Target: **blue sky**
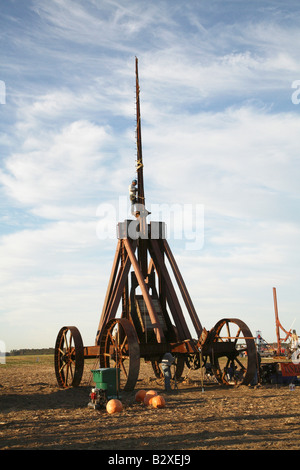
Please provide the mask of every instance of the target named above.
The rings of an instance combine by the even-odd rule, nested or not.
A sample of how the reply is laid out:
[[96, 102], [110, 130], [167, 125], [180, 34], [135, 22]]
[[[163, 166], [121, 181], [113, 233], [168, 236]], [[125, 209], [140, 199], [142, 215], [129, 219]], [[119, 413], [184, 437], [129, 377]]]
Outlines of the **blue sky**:
[[[275, 341], [275, 330], [272, 286], [276, 287], [281, 321], [285, 328], [300, 328], [299, 255], [300, 220], [299, 211], [299, 146], [300, 106], [297, 102], [300, 76], [300, 7], [297, 1], [199, 1], [38, 0], [2, 0], [0, 16], [1, 63], [0, 81], [5, 85], [5, 101], [0, 103], [0, 248], [1, 270], [0, 340], [10, 349], [53, 346], [58, 331], [62, 325], [77, 325], [86, 345], [93, 345], [116, 246], [116, 238], [99, 236], [99, 227], [109, 226], [114, 231], [115, 223], [129, 216], [120, 201], [127, 201], [128, 185], [135, 173], [135, 55], [139, 60], [145, 188], [148, 206], [166, 204], [176, 208], [201, 206], [204, 210], [204, 237], [198, 246], [188, 249], [188, 235], [176, 238], [168, 226], [169, 241], [189, 290], [202, 324], [208, 329], [224, 316], [243, 319], [253, 332], [260, 330], [267, 341]], [[103, 218], [103, 208], [110, 208], [110, 217]]]

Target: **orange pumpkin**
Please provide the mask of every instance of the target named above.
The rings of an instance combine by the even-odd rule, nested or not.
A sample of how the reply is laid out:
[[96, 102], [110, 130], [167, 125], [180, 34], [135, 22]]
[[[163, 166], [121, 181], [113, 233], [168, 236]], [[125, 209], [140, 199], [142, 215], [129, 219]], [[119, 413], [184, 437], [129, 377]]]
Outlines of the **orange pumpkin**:
[[165, 406], [165, 401], [164, 397], [160, 395], [155, 395], [157, 396], [152, 397], [151, 404], [154, 408], [164, 408]]
[[121, 412], [123, 408], [123, 406], [120, 400], [116, 399], [112, 399], [107, 402], [106, 409], [109, 414], [118, 413], [116, 412]]
[[144, 403], [146, 406], [151, 405], [151, 401], [153, 397], [157, 395], [157, 392], [155, 390], [151, 390], [147, 392], [146, 393], [146, 394], [144, 398]]
[[144, 390], [140, 390], [136, 393], [135, 398], [135, 400], [138, 402], [143, 402], [146, 394], [146, 391]]

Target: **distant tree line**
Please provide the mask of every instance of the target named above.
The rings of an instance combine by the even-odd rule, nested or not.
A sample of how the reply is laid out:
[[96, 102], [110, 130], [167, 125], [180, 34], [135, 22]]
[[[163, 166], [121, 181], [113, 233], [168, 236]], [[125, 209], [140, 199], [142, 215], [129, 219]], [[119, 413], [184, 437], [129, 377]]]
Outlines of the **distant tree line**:
[[37, 355], [45, 355], [54, 354], [54, 348], [43, 348], [41, 349], [26, 349], [10, 350], [12, 351], [6, 353], [6, 356], [10, 356]]

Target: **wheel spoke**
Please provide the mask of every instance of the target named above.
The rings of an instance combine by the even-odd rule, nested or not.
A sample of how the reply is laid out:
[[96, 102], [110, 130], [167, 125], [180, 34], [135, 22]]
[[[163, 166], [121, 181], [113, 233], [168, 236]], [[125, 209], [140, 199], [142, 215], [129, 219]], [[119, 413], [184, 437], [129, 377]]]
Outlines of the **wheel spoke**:
[[120, 347], [120, 351], [121, 351], [126, 348], [124, 347], [127, 345], [128, 339], [126, 335]]
[[226, 321], [227, 334], [228, 338], [227, 341], [230, 341], [231, 336], [230, 332], [229, 323], [230, 322]]
[[236, 357], [235, 360], [241, 367], [242, 369], [246, 370], [245, 365], [240, 361], [238, 357]]
[[240, 328], [239, 329], [235, 336], [236, 336], [234, 340], [234, 344], [236, 345], [238, 340], [240, 339], [240, 333], [242, 332]]
[[124, 364], [124, 361], [122, 361], [121, 360], [120, 365], [126, 378], [128, 378], [128, 373]]

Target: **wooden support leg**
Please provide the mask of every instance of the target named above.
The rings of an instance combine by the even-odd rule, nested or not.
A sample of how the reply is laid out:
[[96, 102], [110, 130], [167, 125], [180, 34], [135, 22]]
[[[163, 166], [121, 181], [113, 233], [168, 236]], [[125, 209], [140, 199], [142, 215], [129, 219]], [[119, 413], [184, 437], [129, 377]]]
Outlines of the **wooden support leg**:
[[120, 260], [120, 256], [121, 240], [118, 240], [118, 242], [114, 260], [109, 281], [102, 311], [100, 319], [96, 337], [96, 345], [98, 344], [97, 342], [99, 333], [104, 323], [107, 310], [108, 306], [114, 286]]
[[147, 287], [142, 273], [138, 262], [133, 251], [129, 240], [125, 238], [124, 242], [128, 254], [136, 276], [138, 282], [141, 289], [144, 300], [148, 310], [149, 316], [155, 332], [158, 343], [161, 343], [165, 341], [165, 338], [157, 316], [155, 311], [154, 306]]
[[180, 340], [192, 339], [187, 325], [179, 302], [168, 271], [163, 261], [163, 258], [157, 240], [151, 238], [150, 242], [153, 253], [152, 257], [157, 270], [158, 271], [160, 270], [161, 275], [165, 281], [166, 287], [167, 301], [170, 307], [171, 312], [177, 328], [179, 339]]
[[171, 250], [166, 240], [163, 240], [165, 252], [168, 260], [170, 264], [176, 280], [182, 296], [197, 334], [198, 339], [202, 332], [203, 328], [196, 312], [188, 291]]
[[102, 327], [111, 319], [115, 317], [118, 308], [121, 300], [123, 290], [128, 278], [128, 276], [131, 264], [130, 259], [128, 255], [126, 256], [122, 266], [120, 266], [117, 276], [116, 273], [118, 267], [119, 261], [117, 261], [120, 257], [121, 244], [125, 240], [121, 240], [119, 247], [119, 256], [116, 255], [110, 282], [107, 292], [107, 297], [103, 309], [96, 338], [96, 345], [98, 342]]

